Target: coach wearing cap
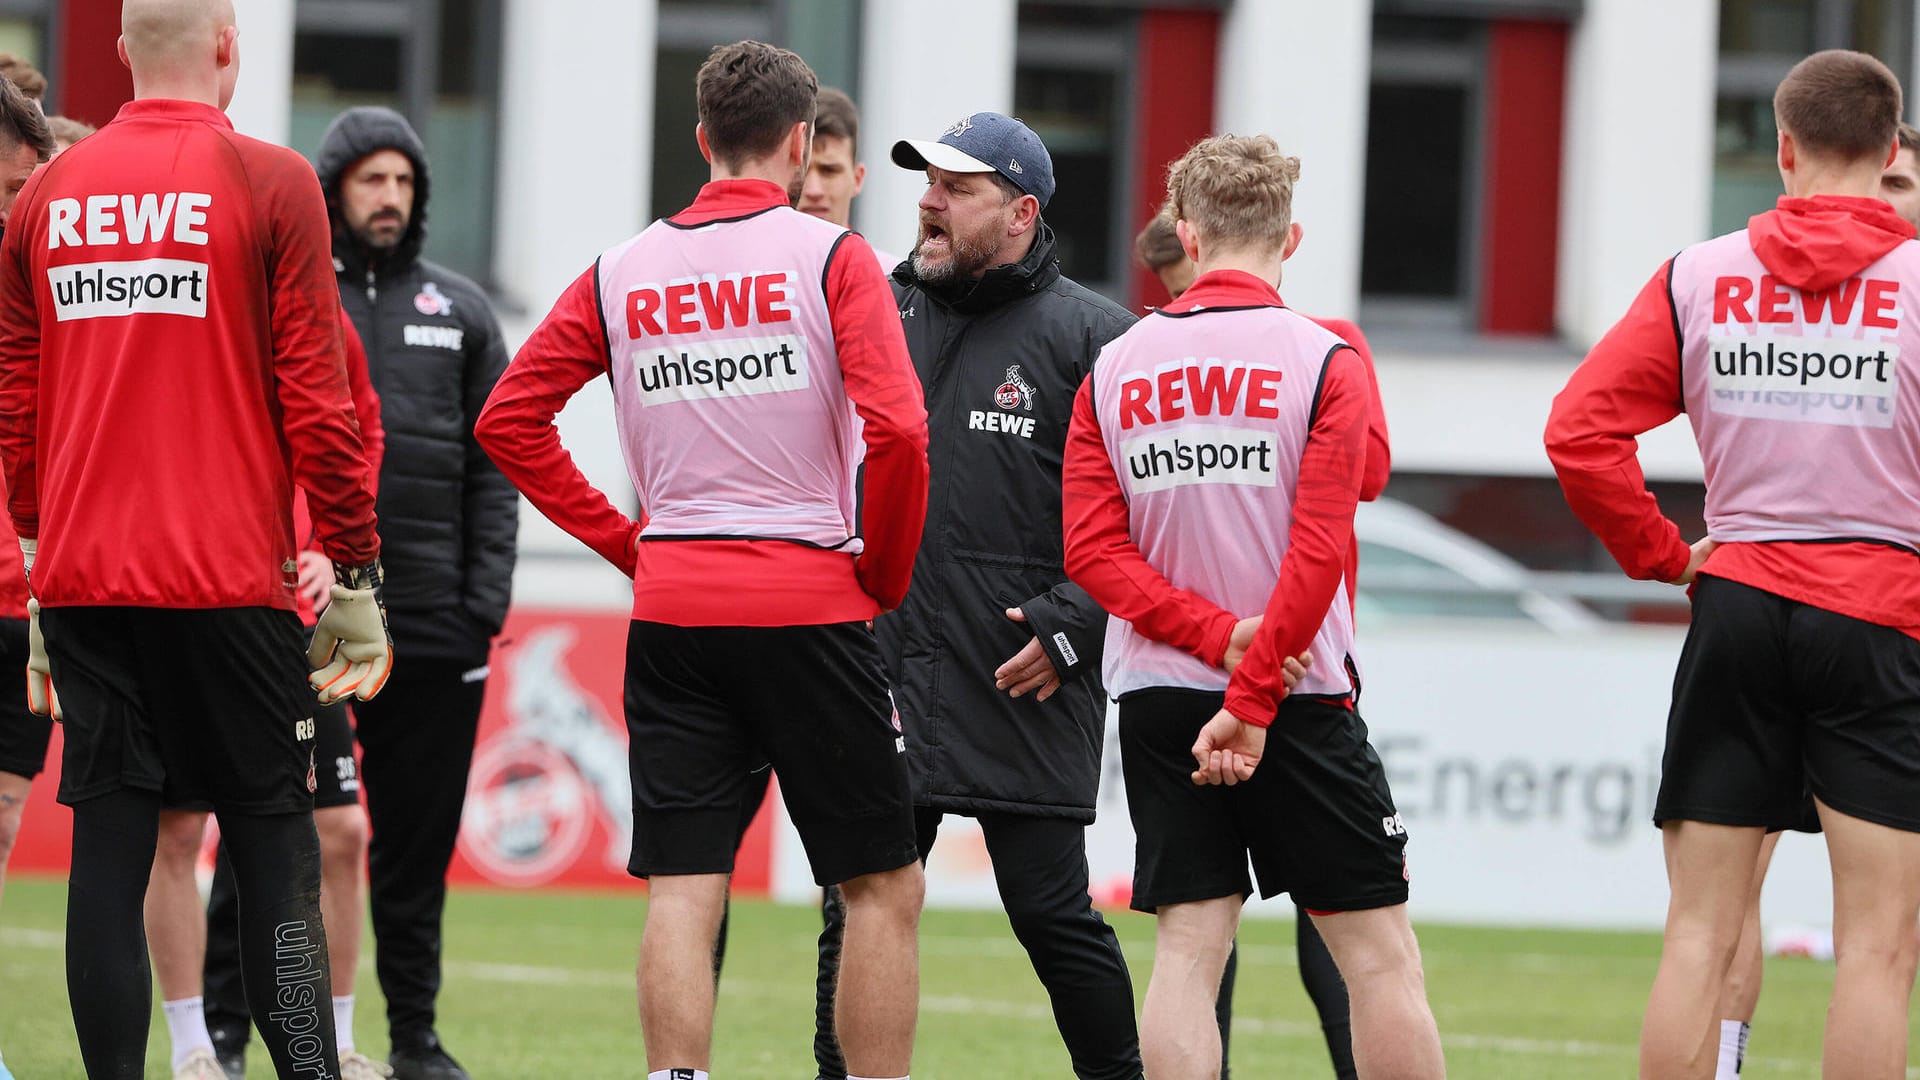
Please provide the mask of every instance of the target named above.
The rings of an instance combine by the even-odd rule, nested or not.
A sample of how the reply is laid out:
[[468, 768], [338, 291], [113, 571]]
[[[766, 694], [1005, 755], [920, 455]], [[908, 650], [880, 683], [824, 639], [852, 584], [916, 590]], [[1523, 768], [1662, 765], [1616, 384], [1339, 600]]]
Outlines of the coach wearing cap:
[[[1061, 496], [1063, 453], [1074, 397], [1100, 349], [1135, 321], [1123, 308], [1062, 276], [1054, 236], [1041, 214], [1054, 193], [1053, 162], [1037, 135], [1017, 119], [982, 111], [957, 122], [935, 141], [903, 140], [891, 149], [895, 165], [927, 173], [916, 247], [893, 276], [904, 332], [928, 402], [931, 476], [928, 516], [907, 599], [875, 624], [906, 740], [923, 858], [931, 851], [944, 814], [978, 818], [1009, 920], [1047, 991], [1077, 1077], [1134, 1080], [1141, 1075], [1131, 984], [1116, 936], [1090, 904], [1084, 830], [1094, 818], [1106, 717], [1100, 671], [1107, 615], [1063, 571]], [[845, 1075], [821, 1060], [822, 1076]]]

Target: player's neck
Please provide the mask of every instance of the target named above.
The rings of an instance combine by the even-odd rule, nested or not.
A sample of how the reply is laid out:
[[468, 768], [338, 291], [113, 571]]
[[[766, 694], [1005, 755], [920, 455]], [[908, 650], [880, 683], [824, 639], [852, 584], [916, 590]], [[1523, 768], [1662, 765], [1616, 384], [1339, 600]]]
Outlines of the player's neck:
[[1195, 274], [1197, 278], [1209, 273], [1225, 270], [1239, 271], [1256, 277], [1278, 288], [1281, 280], [1282, 260], [1278, 252], [1267, 254], [1234, 250], [1219, 252], [1202, 252], [1203, 258], [1196, 263]]
[[1785, 191], [1789, 197], [1804, 198], [1827, 196], [1877, 198], [1880, 192], [1881, 168], [1870, 162], [1865, 165], [1832, 166], [1811, 164], [1804, 165], [1783, 176]]
[[787, 191], [795, 175], [794, 166], [785, 159], [752, 159], [742, 162], [738, 168], [730, 168], [716, 160], [710, 165], [710, 182], [725, 181], [764, 180]]
[[196, 102], [219, 108], [220, 86], [218, 74], [200, 75], [169, 72], [147, 72], [134, 76], [134, 96], [136, 100], [160, 99]]

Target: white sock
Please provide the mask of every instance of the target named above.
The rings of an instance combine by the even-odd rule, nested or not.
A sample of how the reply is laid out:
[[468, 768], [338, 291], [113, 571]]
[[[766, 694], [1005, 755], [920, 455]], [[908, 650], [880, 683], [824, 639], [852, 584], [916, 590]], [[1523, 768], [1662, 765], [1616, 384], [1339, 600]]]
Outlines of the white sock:
[[668, 1069], [651, 1072], [647, 1075], [647, 1080], [710, 1080], [708, 1072], [704, 1070], [692, 1069]]
[[1715, 1080], [1739, 1080], [1750, 1029], [1750, 1023], [1734, 1020], [1721, 1020], [1720, 1025], [1720, 1037]]
[[213, 1045], [205, 1021], [202, 996], [163, 1002], [172, 1049], [171, 1068], [177, 1072], [189, 1056], [198, 1050], [213, 1052]]
[[350, 994], [343, 996], [334, 996], [332, 1000], [338, 1052], [343, 1056], [355, 1049], [353, 1030], [354, 996]]

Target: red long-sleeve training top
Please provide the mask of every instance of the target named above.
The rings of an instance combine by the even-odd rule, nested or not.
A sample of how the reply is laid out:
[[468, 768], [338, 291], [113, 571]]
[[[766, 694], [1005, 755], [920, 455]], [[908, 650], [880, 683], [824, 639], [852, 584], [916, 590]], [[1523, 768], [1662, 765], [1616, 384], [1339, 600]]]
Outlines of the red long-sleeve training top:
[[312, 167], [297, 153], [236, 134], [223, 112], [202, 103], [148, 99], [127, 104], [112, 123], [34, 175], [22, 191], [0, 248], [0, 451], [15, 529], [39, 544], [32, 588], [44, 606], [96, 604], [191, 608], [294, 605], [293, 489], [309, 491], [323, 550], [338, 563], [365, 564], [378, 555], [371, 479], [350, 404], [326, 209]]
[[[680, 625], [808, 625], [863, 620], [896, 606], [906, 593], [924, 519], [927, 498], [923, 395], [905, 346], [896, 305], [866, 241], [851, 233], [838, 246], [825, 271], [825, 293], [846, 394], [863, 422], [865, 507], [860, 527], [866, 551], [856, 560], [844, 554], [776, 540], [691, 540], [640, 544], [639, 527], [587, 481], [560, 440], [553, 418], [578, 389], [609, 372], [610, 356], [594, 268], [575, 280], [508, 366], [476, 424], [476, 437], [501, 469], [542, 513], [635, 580], [634, 618]], [[678, 225], [699, 226], [786, 205], [785, 191], [766, 181], [716, 181], [705, 186], [693, 204], [669, 220]]]
[[[1649, 491], [1637, 458], [1637, 436], [1671, 421], [1684, 411], [1678, 319], [1668, 292], [1671, 260], [1643, 288], [1623, 318], [1596, 344], [1554, 402], [1545, 436], [1546, 448], [1570, 506], [1631, 577], [1669, 582], [1682, 575], [1690, 559], [1689, 545]], [[1920, 637], [1920, 574], [1913, 573], [1913, 554], [1877, 543], [1739, 543], [1720, 544], [1698, 571]], [[1780, 209], [1753, 218], [1748, 232], [1755, 252], [1791, 286], [1823, 273], [1830, 277], [1855, 273], [1912, 233], [1895, 219], [1880, 227], [1817, 199], [1783, 199]]]
[[[1378, 410], [1377, 382], [1368, 378], [1370, 366], [1356, 350], [1338, 349], [1328, 359], [1317, 406], [1301, 460], [1288, 548], [1254, 643], [1229, 681], [1225, 707], [1245, 722], [1265, 727], [1286, 695], [1281, 666], [1285, 658], [1307, 651], [1354, 559], [1353, 516], [1368, 469], [1370, 430]], [[1178, 589], [1141, 554], [1131, 537], [1129, 511], [1094, 409], [1089, 381], [1079, 389], [1066, 455], [1062, 496], [1071, 576], [1101, 602], [1111, 616], [1129, 621], [1140, 634], [1186, 651], [1214, 666], [1221, 666], [1237, 615], [1192, 592]], [[1202, 307], [1220, 308], [1280, 303], [1277, 294], [1247, 274], [1205, 275], [1165, 310], [1176, 315]]]

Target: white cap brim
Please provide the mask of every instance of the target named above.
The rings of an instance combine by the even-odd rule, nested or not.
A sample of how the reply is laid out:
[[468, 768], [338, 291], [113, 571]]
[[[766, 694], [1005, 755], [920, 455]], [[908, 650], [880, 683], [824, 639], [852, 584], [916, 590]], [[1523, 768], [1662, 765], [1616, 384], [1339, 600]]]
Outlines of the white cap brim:
[[898, 166], [915, 171], [931, 166], [955, 173], [985, 173], [997, 171], [994, 167], [949, 145], [935, 141], [913, 140], [901, 140], [892, 147], [891, 159]]

